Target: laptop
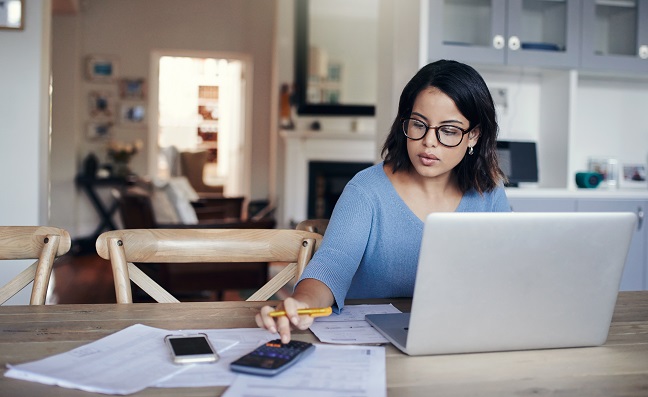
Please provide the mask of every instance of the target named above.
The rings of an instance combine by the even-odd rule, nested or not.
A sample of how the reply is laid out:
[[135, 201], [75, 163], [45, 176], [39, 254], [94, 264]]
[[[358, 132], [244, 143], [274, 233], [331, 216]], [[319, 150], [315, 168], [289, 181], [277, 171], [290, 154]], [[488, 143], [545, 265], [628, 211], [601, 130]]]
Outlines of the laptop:
[[627, 254], [637, 221], [634, 213], [521, 213], [433, 213], [426, 217], [411, 309], [411, 313], [366, 315], [366, 320], [400, 350], [409, 355], [424, 355], [595, 346], [605, 343], [608, 333]]

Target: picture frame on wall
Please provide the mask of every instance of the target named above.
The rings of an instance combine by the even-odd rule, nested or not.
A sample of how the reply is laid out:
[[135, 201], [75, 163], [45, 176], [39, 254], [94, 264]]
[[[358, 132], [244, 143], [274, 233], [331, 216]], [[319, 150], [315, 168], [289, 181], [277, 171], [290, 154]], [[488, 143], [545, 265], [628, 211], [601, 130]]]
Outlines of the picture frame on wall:
[[648, 189], [646, 166], [645, 164], [637, 163], [624, 163], [621, 168], [622, 172], [621, 171], [622, 176], [619, 181], [621, 188], [629, 188]]
[[101, 122], [88, 122], [87, 127], [86, 137], [90, 140], [102, 140], [106, 139], [110, 137], [112, 133], [113, 122], [109, 121], [105, 121]]
[[145, 102], [122, 102], [120, 106], [120, 124], [130, 126], [141, 126], [146, 125], [147, 117], [147, 110]]
[[141, 100], [145, 99], [146, 95], [146, 87], [144, 78], [121, 78], [119, 81], [119, 88], [120, 98], [124, 99]]
[[89, 81], [97, 83], [110, 83], [115, 82], [119, 75], [119, 63], [117, 57], [108, 55], [93, 55], [86, 58], [86, 76]]
[[114, 94], [110, 91], [96, 90], [89, 92], [89, 112], [91, 119], [108, 119], [113, 120], [116, 115], [116, 102]]
[[0, 30], [24, 30], [25, 6], [24, 4], [25, 0], [0, 0]]

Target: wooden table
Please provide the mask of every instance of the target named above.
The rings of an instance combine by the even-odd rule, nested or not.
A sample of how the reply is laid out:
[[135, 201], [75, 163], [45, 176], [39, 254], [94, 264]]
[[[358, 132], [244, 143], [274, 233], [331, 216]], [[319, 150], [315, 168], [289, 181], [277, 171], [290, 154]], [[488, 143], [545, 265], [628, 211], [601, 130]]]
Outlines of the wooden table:
[[[648, 291], [620, 293], [607, 343], [603, 347], [511, 352], [411, 357], [403, 354], [391, 345], [387, 346], [387, 383], [389, 396], [544, 396], [548, 395], [571, 396], [648, 396]], [[36, 306], [0, 306], [0, 362], [14, 364], [40, 359], [98, 339], [136, 323], [167, 329], [218, 328], [255, 327], [253, 316], [263, 303], [255, 302], [202, 302], [173, 304], [137, 304], [127, 305], [105, 304]], [[86, 396], [95, 394], [7, 378], [3, 376], [0, 380], [0, 396]], [[149, 388], [136, 395], [144, 396], [217, 396], [223, 393], [224, 387], [163, 389]], [[295, 339], [315, 341], [315, 337], [308, 331], [297, 333]], [[394, 304], [402, 310], [409, 310], [409, 300], [393, 300]]]

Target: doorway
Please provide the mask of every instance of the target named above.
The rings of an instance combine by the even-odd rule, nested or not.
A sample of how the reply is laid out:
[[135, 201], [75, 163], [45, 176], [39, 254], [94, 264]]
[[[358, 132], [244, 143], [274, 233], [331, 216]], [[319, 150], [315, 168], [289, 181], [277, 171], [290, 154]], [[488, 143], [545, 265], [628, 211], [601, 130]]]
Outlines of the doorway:
[[245, 56], [218, 53], [165, 51], [153, 53], [150, 94], [151, 135], [149, 141], [150, 157], [149, 165], [153, 175], [163, 178], [171, 176], [173, 171], [168, 158], [161, 153], [168, 152], [167, 148], [174, 147], [178, 152], [189, 151], [206, 151], [208, 160], [202, 178], [207, 185], [222, 186], [224, 194], [232, 196], [249, 196], [249, 170], [245, 145], [249, 131], [247, 120], [249, 116], [248, 92], [251, 88], [246, 76], [250, 66], [249, 61]]

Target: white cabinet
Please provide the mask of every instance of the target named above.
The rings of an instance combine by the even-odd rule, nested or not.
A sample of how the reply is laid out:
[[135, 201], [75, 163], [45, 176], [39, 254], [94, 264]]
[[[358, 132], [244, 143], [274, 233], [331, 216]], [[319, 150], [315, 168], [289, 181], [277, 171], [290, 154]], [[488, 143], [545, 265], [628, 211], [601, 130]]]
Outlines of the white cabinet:
[[[513, 193], [507, 192], [511, 206], [513, 211], [526, 212], [632, 212], [638, 215], [638, 223], [629, 250], [621, 283], [620, 290], [648, 290], [648, 234], [644, 225], [644, 212], [648, 207], [648, 198], [630, 198], [596, 197], [594, 193], [579, 197], [572, 195], [568, 197], [562, 194], [558, 197], [544, 196], [540, 193], [536, 196], [525, 195], [521, 197]], [[592, 249], [604, 249], [604, 247], [592, 247]]]
[[509, 202], [511, 206], [511, 211], [522, 212], [576, 212], [577, 209], [576, 200], [567, 198], [525, 198], [521, 199], [509, 198]]

